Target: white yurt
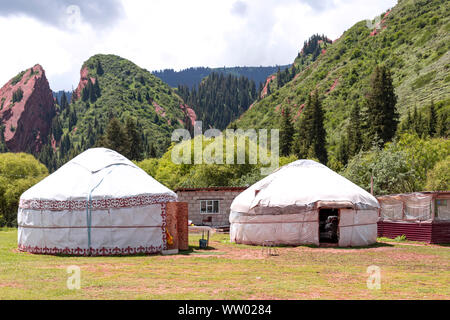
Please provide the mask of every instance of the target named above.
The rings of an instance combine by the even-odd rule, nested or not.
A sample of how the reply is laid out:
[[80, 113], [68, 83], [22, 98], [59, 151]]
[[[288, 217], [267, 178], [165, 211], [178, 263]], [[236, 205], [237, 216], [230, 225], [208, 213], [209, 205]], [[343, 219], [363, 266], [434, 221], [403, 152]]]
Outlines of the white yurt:
[[310, 160], [300, 160], [282, 167], [272, 174], [259, 181], [237, 196], [231, 205], [230, 222], [230, 237], [232, 242], [257, 245], [272, 244], [300, 245], [305, 244], [319, 245], [328, 243], [344, 247], [351, 246], [366, 246], [376, 242], [379, 203], [373, 196], [358, 186], [321, 164]]
[[166, 203], [177, 201], [177, 195], [154, 179], [128, 159], [116, 152], [105, 148], [94, 148], [86, 151], [67, 163], [55, 172], [22, 194], [18, 211], [18, 250], [41, 254], [94, 255], [118, 255], [158, 253], [167, 248], [166, 219]]

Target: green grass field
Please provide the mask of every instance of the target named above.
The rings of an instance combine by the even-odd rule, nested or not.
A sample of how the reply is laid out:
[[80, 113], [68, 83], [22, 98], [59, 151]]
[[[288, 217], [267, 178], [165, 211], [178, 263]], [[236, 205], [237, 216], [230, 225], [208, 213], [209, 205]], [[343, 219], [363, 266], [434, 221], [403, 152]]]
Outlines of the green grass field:
[[[370, 248], [349, 249], [302, 247], [278, 247], [279, 256], [265, 256], [260, 247], [231, 244], [227, 234], [216, 234], [212, 236], [209, 250], [198, 250], [198, 235], [190, 235], [191, 252], [172, 256], [94, 257], [67, 257], [36, 255], [17, 251], [17, 229], [4, 229], [0, 234], [0, 299], [235, 299], [450, 299], [450, 247], [407, 242], [389, 242], [385, 239]], [[381, 268], [381, 290], [371, 290], [367, 289], [367, 267], [375, 265]], [[72, 265], [80, 266], [81, 272], [81, 290], [69, 290], [66, 283], [68, 278], [67, 267]]]

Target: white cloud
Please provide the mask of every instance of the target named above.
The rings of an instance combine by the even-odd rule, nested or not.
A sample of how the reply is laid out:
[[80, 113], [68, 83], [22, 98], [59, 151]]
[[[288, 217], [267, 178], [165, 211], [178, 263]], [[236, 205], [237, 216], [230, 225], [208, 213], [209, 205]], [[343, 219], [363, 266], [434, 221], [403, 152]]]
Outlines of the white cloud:
[[314, 33], [324, 34], [333, 39], [338, 37], [355, 23], [366, 18], [372, 18], [395, 4], [396, 0], [381, 0], [369, 2], [362, 0], [329, 0], [326, 6], [318, 6], [310, 0], [216, 0], [197, 0], [193, 1], [173, 0], [154, 0], [150, 1], [122, 0], [121, 18], [100, 29], [81, 12], [82, 19], [75, 29], [59, 28], [44, 22], [35, 15], [3, 15], [0, 8], [0, 30], [15, 30], [2, 33], [2, 50], [0, 62], [0, 84], [4, 83], [19, 72], [37, 63], [44, 67], [53, 90], [70, 89], [78, 84], [80, 65], [92, 55], [98, 53], [108, 53], [120, 55], [149, 70], [168, 68], [178, 69], [194, 66], [270, 65], [291, 63], [305, 40]]

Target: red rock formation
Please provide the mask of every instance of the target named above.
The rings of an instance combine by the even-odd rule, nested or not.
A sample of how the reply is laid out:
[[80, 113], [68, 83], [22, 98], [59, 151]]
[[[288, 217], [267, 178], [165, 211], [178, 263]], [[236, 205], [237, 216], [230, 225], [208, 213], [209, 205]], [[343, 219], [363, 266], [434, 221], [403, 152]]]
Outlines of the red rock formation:
[[[10, 151], [15, 152], [39, 151], [43, 143], [45, 143], [51, 131], [51, 121], [55, 113], [55, 105], [53, 95], [43, 69], [40, 65], [36, 65], [24, 73], [20, 79], [12, 79], [0, 89], [0, 124], [5, 125], [5, 142]], [[13, 94], [20, 88], [23, 92], [23, 96], [21, 100], [13, 103]]]
[[370, 33], [370, 36], [374, 36], [380, 33], [379, 29], [383, 30], [387, 28], [386, 21], [387, 18], [391, 12], [391, 10], [390, 10], [384, 15], [383, 20], [380, 21], [382, 22], [377, 23], [374, 30]]
[[[88, 68], [85, 66], [81, 69], [80, 74], [80, 80], [78, 85], [75, 91], [74, 90], [72, 101], [76, 101], [77, 99], [81, 97], [82, 90], [87, 86], [88, 82]], [[95, 84], [96, 80], [95, 78], [91, 77], [90, 77], [92, 84]]]
[[155, 112], [159, 115], [163, 117], [166, 117], [166, 113], [164, 108], [159, 105], [155, 102], [154, 101], [152, 105], [155, 107]]
[[[186, 104], [180, 104], [180, 108], [184, 111], [186, 120], [190, 120], [190, 124], [193, 127], [197, 118], [195, 111]], [[186, 122], [188, 121], [183, 121]]]
[[334, 91], [334, 90], [337, 86], [339, 83], [339, 78], [335, 79], [335, 80], [333, 84], [330, 88], [326, 93], [327, 94], [333, 91]]
[[305, 106], [305, 104], [302, 104], [299, 109], [296, 115], [295, 115], [293, 120], [295, 121], [293, 122], [297, 121], [297, 120], [300, 116]]
[[267, 96], [268, 91], [268, 87], [272, 81], [276, 79], [276, 76], [274, 75], [272, 75], [268, 77], [266, 81], [265, 85], [261, 93], [261, 98], [263, 98]]

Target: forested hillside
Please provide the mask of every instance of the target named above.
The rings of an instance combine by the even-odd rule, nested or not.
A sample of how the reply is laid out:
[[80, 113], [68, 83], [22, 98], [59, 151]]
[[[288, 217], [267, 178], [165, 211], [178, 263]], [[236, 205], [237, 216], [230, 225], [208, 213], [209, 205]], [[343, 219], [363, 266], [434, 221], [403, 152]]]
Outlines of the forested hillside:
[[217, 73], [221, 73], [225, 75], [232, 75], [236, 77], [240, 77], [242, 76], [254, 81], [257, 86], [261, 83], [265, 82], [268, 76], [274, 73], [279, 69], [284, 70], [290, 67], [290, 65], [282, 65], [284, 66], [252, 67], [232, 67], [214, 68], [202, 67], [190, 68], [178, 71], [172, 69], [168, 69], [157, 71], [153, 71], [153, 74], [158, 77], [173, 88], [177, 88], [179, 86], [186, 86], [190, 88], [200, 84], [202, 80], [214, 72]]
[[191, 89], [186, 86], [179, 86], [177, 91], [186, 103], [193, 108], [199, 120], [203, 121], [204, 128], [213, 128], [221, 130], [225, 129], [229, 123], [237, 119], [240, 115], [244, 113], [257, 97], [257, 91], [255, 82], [244, 77], [237, 77], [230, 74], [226, 75], [219, 73], [213, 72], [201, 82], [199, 86]]
[[292, 120], [300, 131], [299, 125], [310, 95], [317, 89], [320, 103], [324, 113], [324, 123], [329, 164], [337, 170], [348, 161], [340, 153], [344, 150], [348, 132], [356, 119], [360, 120], [358, 129], [365, 139], [367, 149], [378, 137], [371, 136], [367, 129], [371, 124], [369, 119], [372, 112], [369, 94], [374, 90], [374, 79], [377, 67], [382, 67], [386, 78], [382, 81], [392, 78], [392, 85], [395, 91], [395, 111], [398, 115], [399, 128], [398, 133], [409, 129], [420, 134], [430, 135], [426, 126], [435, 124], [432, 135], [448, 136], [447, 122], [450, 105], [450, 17], [450, 2], [443, 0], [400, 0], [397, 6], [380, 15], [380, 24], [371, 26], [365, 21], [361, 21], [347, 31], [338, 39], [331, 43], [324, 38], [313, 37], [307, 42], [294, 63], [296, 75], [282, 87], [277, 84], [277, 74], [273, 75], [264, 92], [269, 92], [238, 120], [230, 125], [242, 128], [281, 128], [283, 110], [289, 109]]
[[67, 91], [62, 90], [55, 92], [53, 90], [53, 97], [56, 99], [57, 103], [61, 100], [62, 96], [65, 95], [67, 100], [70, 101], [71, 101], [72, 93], [71, 91]]
[[177, 128], [183, 128], [186, 121], [191, 121], [186, 112], [186, 107], [182, 99], [166, 84], [146, 70], [127, 60], [114, 55], [95, 55], [85, 62], [82, 67], [80, 84], [73, 94], [70, 102], [63, 93], [57, 104], [57, 114], [52, 123], [52, 142], [39, 155], [40, 160], [53, 170], [80, 152], [94, 146], [98, 146], [105, 142], [102, 138], [106, 133], [108, 125], [112, 119], [116, 119], [123, 127], [128, 119], [133, 120], [135, 129], [139, 134], [139, 138], [142, 142], [141, 157], [156, 156], [162, 155], [170, 144], [170, 138], [173, 130]]

